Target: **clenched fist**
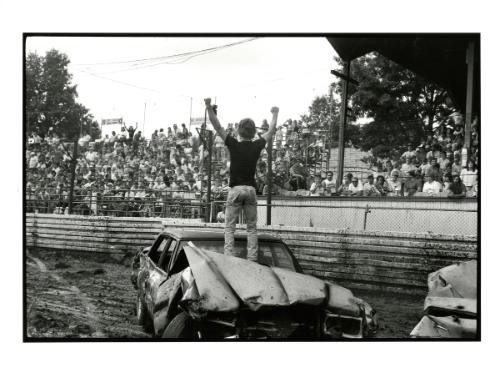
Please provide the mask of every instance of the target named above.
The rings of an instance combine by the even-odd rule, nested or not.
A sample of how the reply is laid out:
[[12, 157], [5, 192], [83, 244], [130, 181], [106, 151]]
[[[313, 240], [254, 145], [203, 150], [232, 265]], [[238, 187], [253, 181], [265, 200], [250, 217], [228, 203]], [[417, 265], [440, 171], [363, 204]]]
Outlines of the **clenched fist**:
[[271, 113], [276, 114], [279, 112], [279, 108], [277, 107], [272, 107], [271, 109]]
[[211, 106], [211, 98], [205, 98], [204, 101], [205, 101], [205, 105], [208, 107], [209, 106]]

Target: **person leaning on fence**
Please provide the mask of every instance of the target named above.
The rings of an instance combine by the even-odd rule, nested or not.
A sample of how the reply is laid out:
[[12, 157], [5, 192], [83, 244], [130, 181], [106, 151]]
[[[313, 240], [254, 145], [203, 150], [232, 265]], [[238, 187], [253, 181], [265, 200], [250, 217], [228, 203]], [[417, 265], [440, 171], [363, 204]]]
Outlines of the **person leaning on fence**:
[[427, 178], [427, 182], [423, 185], [423, 187], [422, 191], [429, 196], [437, 196], [442, 190], [442, 186], [440, 182], [436, 180], [436, 176], [434, 174], [430, 174]]
[[349, 186], [348, 189], [349, 195], [352, 196], [361, 196], [363, 193], [363, 189], [362, 185], [359, 184], [359, 180], [357, 177], [353, 177], [352, 181]]
[[408, 177], [406, 180], [404, 187], [404, 192], [406, 196], [411, 196], [415, 195], [416, 192], [421, 191], [421, 182], [419, 177], [417, 177], [417, 170], [410, 170], [408, 173]]
[[319, 196], [323, 194], [323, 188], [321, 180], [321, 174], [317, 174], [314, 176], [314, 180], [310, 187], [309, 192], [310, 190], [311, 196]]
[[371, 173], [367, 178], [367, 182], [363, 184], [363, 195], [366, 196], [380, 196], [381, 194], [377, 189], [374, 183], [374, 177]]
[[258, 249], [257, 226], [257, 207], [255, 173], [258, 159], [267, 142], [272, 141], [276, 127], [279, 108], [275, 107], [271, 108], [272, 118], [269, 130], [256, 140], [253, 140], [256, 134], [255, 122], [248, 118], [241, 120], [238, 127], [239, 140], [227, 135], [221, 125], [211, 104], [211, 98], [206, 98], [205, 102], [208, 115], [211, 123], [217, 133], [224, 141], [229, 150], [231, 163], [230, 168], [230, 190], [227, 197], [225, 219], [225, 238], [224, 251], [226, 255], [233, 255], [234, 247], [234, 233], [240, 210], [244, 210], [247, 226], [247, 259], [257, 262]]

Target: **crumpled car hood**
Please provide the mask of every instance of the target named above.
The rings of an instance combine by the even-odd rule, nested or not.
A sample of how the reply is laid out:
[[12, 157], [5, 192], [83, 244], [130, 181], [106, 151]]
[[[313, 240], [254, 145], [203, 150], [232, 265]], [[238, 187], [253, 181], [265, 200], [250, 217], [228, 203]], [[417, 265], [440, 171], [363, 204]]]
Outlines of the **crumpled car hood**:
[[192, 245], [184, 248], [190, 267], [183, 272], [184, 290], [183, 303], [189, 305], [191, 310], [201, 313], [205, 311], [222, 312], [230, 312], [246, 307], [254, 311], [264, 307], [275, 306], [288, 306], [296, 304], [302, 304], [318, 306], [323, 304], [326, 309], [359, 317], [365, 304], [362, 300], [354, 297], [350, 291], [340, 286], [325, 282], [312, 276], [298, 273], [285, 269], [265, 266], [246, 260], [202, 249]]
[[445, 267], [428, 275], [429, 292], [424, 303], [424, 316], [409, 335], [416, 338], [472, 338], [476, 337], [477, 323], [477, 260], [473, 260]]

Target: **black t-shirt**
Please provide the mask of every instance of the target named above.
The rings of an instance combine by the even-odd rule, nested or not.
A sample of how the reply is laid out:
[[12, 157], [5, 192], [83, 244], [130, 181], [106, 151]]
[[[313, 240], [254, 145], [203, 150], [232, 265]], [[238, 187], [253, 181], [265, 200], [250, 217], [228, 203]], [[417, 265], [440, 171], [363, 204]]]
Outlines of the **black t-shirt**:
[[229, 187], [244, 185], [256, 187], [255, 177], [256, 165], [262, 150], [266, 144], [266, 139], [260, 138], [254, 141], [239, 141], [231, 136], [227, 136], [224, 144], [228, 147], [230, 154], [230, 176]]

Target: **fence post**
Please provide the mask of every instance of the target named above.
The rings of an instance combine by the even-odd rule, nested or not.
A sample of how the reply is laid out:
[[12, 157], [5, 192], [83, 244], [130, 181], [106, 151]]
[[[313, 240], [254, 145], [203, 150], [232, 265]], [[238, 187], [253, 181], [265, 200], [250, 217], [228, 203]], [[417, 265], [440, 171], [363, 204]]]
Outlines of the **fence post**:
[[71, 175], [70, 186], [68, 212], [70, 214], [72, 214], [73, 207], [74, 185], [76, 169], [77, 158], [78, 146], [78, 137], [74, 142], [73, 153], [71, 163]]
[[90, 197], [89, 210], [89, 214], [92, 215], [92, 203], [93, 195], [93, 191], [94, 190], [90, 189], [90, 194], [89, 199]]
[[368, 213], [372, 213], [371, 212], [369, 205], [367, 203], [364, 213], [364, 221], [363, 230], [366, 230], [367, 218]]

